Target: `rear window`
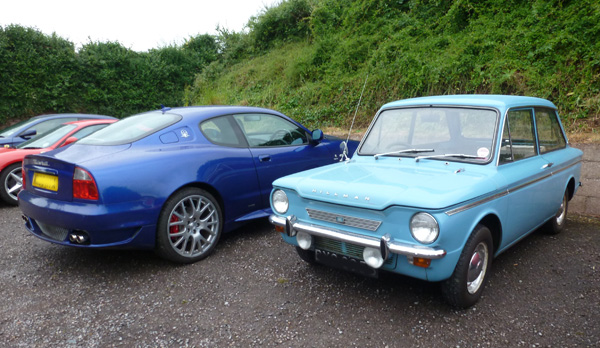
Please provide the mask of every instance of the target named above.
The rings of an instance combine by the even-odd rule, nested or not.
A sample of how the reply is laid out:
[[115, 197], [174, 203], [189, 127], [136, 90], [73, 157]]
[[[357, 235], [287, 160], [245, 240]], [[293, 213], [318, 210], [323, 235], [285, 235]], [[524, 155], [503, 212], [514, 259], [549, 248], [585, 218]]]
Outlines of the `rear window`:
[[177, 122], [183, 118], [179, 115], [170, 113], [164, 113], [161, 111], [154, 111], [128, 117], [104, 128], [79, 141], [78, 144], [97, 145], [120, 145], [134, 142], [169, 126]]

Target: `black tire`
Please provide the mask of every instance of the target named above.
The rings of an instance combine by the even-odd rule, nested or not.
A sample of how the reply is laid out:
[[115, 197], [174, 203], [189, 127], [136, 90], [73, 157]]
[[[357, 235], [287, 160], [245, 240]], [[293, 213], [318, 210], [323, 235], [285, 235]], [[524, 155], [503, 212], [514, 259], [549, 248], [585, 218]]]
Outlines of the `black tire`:
[[311, 250], [306, 250], [296, 246], [296, 250], [300, 258], [304, 261], [310, 264], [314, 264], [316, 263], [315, 256], [315, 252]]
[[561, 204], [555, 216], [544, 225], [543, 229], [545, 233], [551, 235], [555, 235], [561, 232], [564, 228], [566, 221], [568, 211], [568, 207], [569, 197], [568, 191], [565, 191]]
[[490, 230], [485, 225], [477, 225], [464, 247], [454, 271], [451, 277], [442, 283], [442, 293], [445, 299], [451, 306], [459, 308], [466, 308], [475, 304], [480, 298], [488, 278], [489, 273], [493, 257], [493, 242]]
[[0, 198], [5, 202], [9, 204], [14, 206], [18, 205], [18, 201], [17, 194], [21, 191], [22, 185], [22, 168], [21, 163], [14, 163], [3, 170], [0, 174]]
[[205, 258], [213, 251], [221, 235], [223, 227], [223, 216], [217, 200], [207, 191], [193, 187], [189, 187], [178, 191], [166, 201], [160, 213], [156, 234], [156, 251], [158, 255], [168, 260], [178, 263], [193, 263]]

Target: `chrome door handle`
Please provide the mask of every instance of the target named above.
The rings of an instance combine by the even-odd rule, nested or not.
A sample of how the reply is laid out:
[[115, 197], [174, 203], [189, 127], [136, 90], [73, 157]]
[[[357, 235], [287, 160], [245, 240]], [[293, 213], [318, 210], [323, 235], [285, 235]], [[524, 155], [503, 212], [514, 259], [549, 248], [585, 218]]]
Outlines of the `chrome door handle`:
[[262, 162], [267, 162], [271, 160], [271, 156], [269, 155], [260, 155], [259, 157], [259, 161]]
[[553, 162], [550, 162], [548, 163], [544, 165], [543, 165], [541, 169], [544, 169], [552, 167], [554, 164]]

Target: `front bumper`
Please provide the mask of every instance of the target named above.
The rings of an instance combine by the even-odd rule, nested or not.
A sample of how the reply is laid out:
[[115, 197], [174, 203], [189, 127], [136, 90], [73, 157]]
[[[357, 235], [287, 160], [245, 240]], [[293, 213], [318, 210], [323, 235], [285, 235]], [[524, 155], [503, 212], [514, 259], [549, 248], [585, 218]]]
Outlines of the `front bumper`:
[[378, 239], [374, 237], [366, 236], [304, 223], [298, 222], [295, 216], [282, 217], [274, 214], [269, 216], [269, 220], [273, 225], [283, 227], [287, 236], [292, 237], [299, 231], [313, 235], [327, 238], [360, 246], [374, 248], [379, 248], [385, 260], [390, 253], [402, 255], [413, 258], [440, 259], [446, 255], [446, 251], [442, 249], [437, 249], [395, 241], [387, 234]]

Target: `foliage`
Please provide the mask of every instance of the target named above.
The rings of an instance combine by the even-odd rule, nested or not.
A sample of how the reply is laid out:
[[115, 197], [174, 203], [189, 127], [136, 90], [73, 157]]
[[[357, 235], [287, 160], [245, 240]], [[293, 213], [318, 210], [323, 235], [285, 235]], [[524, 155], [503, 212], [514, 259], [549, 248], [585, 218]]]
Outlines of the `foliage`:
[[263, 28], [274, 28], [276, 23], [285, 23], [285, 28], [294, 28], [291, 21], [275, 22], [276, 14], [286, 13], [296, 1], [285, 1], [253, 18], [249, 24], [250, 33], [238, 33], [244, 41], [244, 35], [255, 39], [246, 41], [244, 54], [226, 63], [219, 60], [197, 77], [195, 83], [186, 93], [186, 104], [219, 102], [228, 104], [243, 103], [276, 108], [315, 126], [347, 126], [351, 122], [365, 77], [369, 76], [358, 119], [358, 124], [365, 127], [382, 103], [398, 99], [435, 94], [491, 93], [537, 96], [550, 99], [557, 105], [567, 125], [594, 126], [600, 111], [600, 4], [593, 0], [570, 1], [564, 0], [456, 0], [452, 1], [430, 0], [315, 0], [308, 3], [311, 15], [281, 17], [296, 18], [297, 27], [309, 26], [309, 34], [285, 36], [286, 30], [269, 31]]
[[253, 43], [256, 49], [261, 50], [270, 48], [276, 44], [288, 42], [307, 37], [309, 33], [308, 20], [311, 13], [311, 6], [307, 0], [289, 0], [281, 3], [277, 6], [269, 8], [259, 15], [251, 18], [247, 25], [250, 30], [250, 35], [253, 39]]

